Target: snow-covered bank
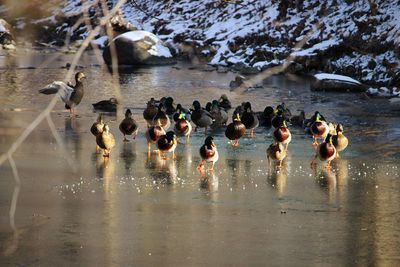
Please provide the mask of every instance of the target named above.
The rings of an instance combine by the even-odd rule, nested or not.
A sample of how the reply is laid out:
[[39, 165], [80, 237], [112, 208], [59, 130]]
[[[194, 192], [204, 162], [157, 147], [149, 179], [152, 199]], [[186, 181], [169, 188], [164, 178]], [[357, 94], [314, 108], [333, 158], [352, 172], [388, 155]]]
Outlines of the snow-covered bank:
[[[347, 75], [365, 83], [389, 86], [400, 86], [399, 48], [400, 42], [400, 2], [376, 0], [377, 9], [371, 8], [369, 1], [348, 1], [343, 0], [329, 1], [302, 0], [294, 1], [284, 0], [266, 1], [252, 0], [230, 1], [199, 0], [161, 1], [155, 0], [128, 0], [122, 9], [125, 19], [140, 29], [152, 32], [171, 47], [178, 47], [180, 53], [189, 56], [201, 56], [211, 64], [236, 67], [236, 69], [245, 71], [262, 70], [282, 63], [290, 56], [296, 67], [289, 71], [308, 73], [318, 71]], [[66, 19], [79, 16], [82, 10], [87, 8], [94, 1], [86, 1], [83, 6], [78, 0], [66, 0], [64, 6], [59, 10], [56, 31], [62, 36], [62, 32], [67, 32], [76, 20]], [[81, 27], [77, 27], [75, 38], [82, 38], [86, 36], [86, 27], [83, 23]], [[294, 48], [308, 33], [310, 38], [300, 50]], [[97, 16], [96, 8], [92, 7], [88, 9], [93, 18]]]

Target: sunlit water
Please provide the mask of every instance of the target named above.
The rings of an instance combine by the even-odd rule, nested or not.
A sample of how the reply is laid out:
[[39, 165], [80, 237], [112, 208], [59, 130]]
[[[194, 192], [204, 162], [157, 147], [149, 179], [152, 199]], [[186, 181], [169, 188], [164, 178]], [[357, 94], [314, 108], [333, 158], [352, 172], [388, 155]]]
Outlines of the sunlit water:
[[[94, 56], [85, 56], [80, 63], [88, 77], [84, 99], [77, 109], [78, 118], [70, 119], [62, 103], [58, 103], [51, 116], [74, 165], [70, 166], [45, 121], [31, 134], [13, 156], [21, 179], [15, 215], [16, 232], [11, 229], [9, 211], [16, 185], [8, 162], [0, 167], [0, 224], [1, 264], [44, 266], [135, 266], [139, 265], [168, 266], [208, 265], [213, 266], [353, 266], [400, 265], [399, 167], [400, 145], [399, 115], [389, 109], [387, 100], [365, 100], [357, 94], [316, 93], [309, 91], [309, 81], [296, 77], [275, 76], [263, 82], [264, 89], [251, 90], [243, 94], [230, 92], [228, 85], [235, 73], [206, 72], [187, 64], [131, 70], [121, 75], [120, 82], [124, 108], [130, 107], [140, 125], [140, 133], [135, 141], [124, 144], [118, 126], [122, 116], [106, 116], [112, 130], [118, 141], [108, 161], [95, 153], [95, 141], [89, 130], [97, 116], [90, 104], [113, 96], [112, 80], [107, 70], [99, 66]], [[228, 94], [235, 106], [243, 101], [251, 101], [255, 110], [263, 110], [266, 105], [276, 105], [284, 100], [295, 114], [302, 108], [309, 115], [318, 109], [329, 120], [343, 123], [351, 144], [340, 159], [334, 161], [332, 171], [328, 172], [319, 164], [316, 170], [311, 169], [309, 163], [313, 155], [311, 140], [301, 129], [291, 128], [293, 136], [288, 155], [280, 172], [268, 168], [265, 150], [272, 140], [271, 130], [259, 127], [254, 138], [244, 137], [236, 150], [230, 147], [222, 129], [212, 132], [220, 154], [214, 173], [201, 175], [196, 168], [200, 160], [198, 151], [204, 140], [203, 132], [194, 133], [189, 145], [178, 145], [176, 161], [159, 159], [155, 153], [147, 160], [142, 112], [149, 97], [171, 96], [179, 103], [189, 107], [195, 98], [203, 103], [219, 97], [223, 93]], [[44, 67], [41, 63], [55, 54], [33, 53], [14, 58], [0, 56], [0, 152], [5, 152], [28, 124], [45, 108], [51, 97], [38, 94], [37, 90], [54, 80], [62, 79], [67, 71], [60, 67], [71, 61], [71, 55], [56, 54], [57, 58]]]

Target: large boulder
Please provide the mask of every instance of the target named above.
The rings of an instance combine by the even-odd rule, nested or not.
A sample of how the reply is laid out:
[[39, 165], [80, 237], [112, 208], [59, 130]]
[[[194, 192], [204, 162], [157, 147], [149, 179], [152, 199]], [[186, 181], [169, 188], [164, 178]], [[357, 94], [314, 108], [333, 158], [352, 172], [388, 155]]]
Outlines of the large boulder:
[[11, 25], [4, 20], [5, 19], [0, 19], [0, 45], [9, 45], [13, 44], [13, 40], [14, 40], [12, 33], [12, 29]]
[[358, 81], [347, 76], [332, 74], [325, 73], [321, 73], [314, 75], [314, 80], [311, 84], [311, 90], [318, 91], [326, 91], [347, 92], [365, 92], [367, 87]]
[[[151, 33], [146, 31], [130, 31], [115, 37], [112, 41], [115, 45], [117, 53], [118, 63], [120, 65], [156, 65], [171, 64], [176, 62], [175, 58], [172, 55], [168, 47], [166, 47], [158, 37]], [[110, 46], [109, 44], [103, 51], [103, 57], [107, 65], [112, 65]]]

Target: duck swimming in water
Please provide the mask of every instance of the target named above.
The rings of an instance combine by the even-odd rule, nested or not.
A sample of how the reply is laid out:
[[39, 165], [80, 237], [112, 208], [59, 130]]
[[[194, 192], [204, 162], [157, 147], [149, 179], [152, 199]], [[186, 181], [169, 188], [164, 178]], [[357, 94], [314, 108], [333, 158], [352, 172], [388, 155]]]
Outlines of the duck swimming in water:
[[119, 127], [120, 130], [124, 136], [123, 142], [129, 142], [129, 141], [126, 137], [126, 135], [133, 135], [133, 139], [135, 139], [138, 131], [138, 126], [137, 122], [133, 119], [132, 114], [130, 109], [127, 109], [125, 115], [125, 117], [120, 124]]
[[87, 76], [82, 72], [77, 72], [75, 75], [75, 85], [67, 84], [61, 81], [55, 81], [39, 91], [40, 93], [48, 95], [49, 94], [58, 94], [61, 99], [65, 104], [65, 108], [71, 111], [70, 112], [71, 116], [74, 116], [74, 109], [81, 101], [84, 95], [84, 91], [83, 80]]

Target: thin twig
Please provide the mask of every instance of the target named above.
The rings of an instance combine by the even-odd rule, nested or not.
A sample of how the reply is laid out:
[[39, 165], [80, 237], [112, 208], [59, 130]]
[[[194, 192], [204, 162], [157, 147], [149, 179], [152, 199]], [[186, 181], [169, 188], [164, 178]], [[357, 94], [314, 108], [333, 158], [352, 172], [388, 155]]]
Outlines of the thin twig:
[[[244, 81], [242, 85], [236, 88], [230, 91], [234, 91], [238, 93], [243, 93], [247, 91], [247, 88], [253, 86], [258, 83], [274, 75], [281, 73], [289, 67], [289, 66], [292, 62], [297, 56], [292, 52], [289, 56], [285, 59], [283, 64], [273, 67], [267, 69], [263, 71], [258, 75], [257, 75], [250, 79], [246, 81]], [[308, 32], [305, 37], [301, 40], [294, 46], [293, 51], [299, 52], [297, 51], [302, 48], [311, 38], [314, 33], [319, 29], [321, 24], [320, 23], [316, 23], [313, 28], [313, 29]]]
[[[11, 146], [7, 151], [0, 156], [0, 166], [14, 153], [25, 140], [33, 131], [46, 117], [53, 109], [56, 104], [58, 100], [58, 94], [51, 99], [51, 100], [47, 107], [36, 117], [32, 123], [28, 125], [26, 129], [23, 132]], [[127, 0], [121, 0], [110, 10], [109, 14], [104, 17], [100, 20], [100, 24], [92, 31], [84, 41], [75, 55], [71, 64], [71, 67], [67, 73], [65, 80], [69, 80], [72, 76], [78, 61], [86, 48], [90, 42], [100, 31], [102, 26], [104, 26], [108, 21], [120, 8]]]

